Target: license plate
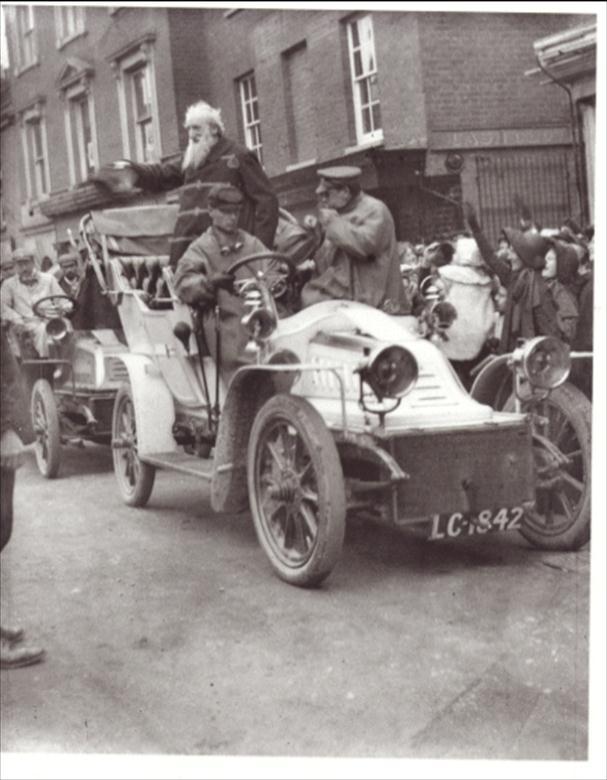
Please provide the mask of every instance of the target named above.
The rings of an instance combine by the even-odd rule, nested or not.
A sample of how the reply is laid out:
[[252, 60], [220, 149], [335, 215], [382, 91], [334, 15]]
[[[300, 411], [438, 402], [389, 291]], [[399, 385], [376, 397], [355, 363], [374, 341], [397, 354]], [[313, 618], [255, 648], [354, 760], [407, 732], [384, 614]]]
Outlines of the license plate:
[[431, 521], [431, 527], [428, 540], [436, 540], [474, 535], [516, 530], [521, 530], [521, 520], [523, 516], [523, 509], [519, 507], [512, 508], [502, 508], [498, 510], [484, 510], [478, 514], [477, 519], [473, 520], [471, 516], [458, 512], [451, 514], [433, 515]]

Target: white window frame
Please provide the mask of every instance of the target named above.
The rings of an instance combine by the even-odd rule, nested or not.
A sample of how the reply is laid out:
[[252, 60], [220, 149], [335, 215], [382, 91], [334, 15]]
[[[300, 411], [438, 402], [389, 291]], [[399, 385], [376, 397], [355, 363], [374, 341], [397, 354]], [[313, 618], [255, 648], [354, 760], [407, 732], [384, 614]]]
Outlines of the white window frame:
[[[86, 77], [81, 80], [64, 91], [65, 103], [64, 116], [70, 183], [72, 187], [87, 180], [90, 174], [87, 164], [89, 155], [95, 171], [99, 169], [99, 157], [94, 100], [92, 91]], [[88, 106], [91, 134], [90, 149], [85, 148], [84, 135], [80, 111], [75, 111], [77, 105], [85, 101]], [[72, 120], [75, 114], [75, 127]], [[74, 143], [75, 135], [77, 148]]]
[[260, 163], [263, 163], [263, 147], [258, 95], [257, 91], [254, 71], [253, 71], [238, 79], [238, 83], [245, 144], [249, 149], [255, 153]]
[[[35, 7], [31, 4], [14, 7], [14, 27], [15, 33], [14, 37], [17, 56], [17, 61], [16, 76], [39, 63], [37, 34], [36, 29], [34, 8]], [[28, 27], [22, 30], [21, 23], [23, 15], [22, 9], [26, 9]], [[26, 42], [29, 43], [30, 52], [27, 55], [27, 49]]]
[[[21, 137], [24, 160], [27, 200], [36, 203], [48, 199], [51, 191], [51, 182], [45, 117], [41, 106], [37, 105], [23, 112], [21, 119]], [[42, 147], [42, 157], [34, 157], [33, 127], [37, 123], [40, 128], [40, 139]], [[39, 163], [42, 163], [47, 189], [42, 191]]]
[[[135, 161], [140, 162], [156, 162], [161, 160], [162, 153], [158, 104], [155, 74], [154, 47], [149, 41], [138, 45], [136, 50], [128, 55], [113, 60], [112, 65], [116, 79], [121, 129], [123, 156], [131, 160], [131, 131], [134, 135], [135, 147]], [[154, 141], [154, 154], [149, 160], [144, 161], [144, 150], [140, 133], [137, 119], [136, 100], [132, 76], [144, 67], [146, 69], [151, 111], [150, 118]], [[126, 93], [130, 92], [130, 100]]]
[[[55, 6], [56, 48], [62, 48], [65, 44], [81, 35], [85, 32], [85, 7], [72, 5]], [[64, 19], [63, 12], [66, 12], [72, 23], [72, 30], [64, 25]]]
[[[356, 129], [357, 142], [362, 144], [379, 140], [383, 140], [383, 130], [381, 126], [374, 126], [373, 107], [378, 106], [381, 112], [381, 102], [378, 96], [376, 100], [371, 100], [371, 89], [378, 86], [378, 80], [377, 59], [374, 38], [372, 16], [368, 14], [354, 19], [347, 23], [347, 30], [354, 110]], [[371, 131], [365, 131], [363, 111], [368, 111], [371, 127]], [[361, 93], [365, 88], [369, 98], [368, 102], [363, 102]], [[354, 26], [358, 33], [358, 46], [354, 42]], [[361, 72], [357, 73], [357, 62], [359, 57]]]

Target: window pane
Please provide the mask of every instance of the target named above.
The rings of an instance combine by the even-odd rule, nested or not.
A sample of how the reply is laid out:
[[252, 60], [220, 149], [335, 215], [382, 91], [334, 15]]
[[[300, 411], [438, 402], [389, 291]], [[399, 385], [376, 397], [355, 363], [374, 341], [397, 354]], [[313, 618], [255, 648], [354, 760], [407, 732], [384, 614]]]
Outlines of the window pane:
[[368, 79], [364, 79], [358, 83], [359, 87], [359, 91], [360, 101], [362, 106], [366, 106], [370, 102], [369, 98], [368, 83]]
[[247, 125], [251, 124], [253, 120], [251, 108], [251, 104], [250, 103], [246, 103], [245, 108], [245, 120]]
[[377, 76], [372, 76], [367, 82], [369, 86], [370, 90], [370, 101], [375, 102], [379, 101], [379, 94], [378, 81]]
[[355, 77], [359, 77], [362, 75], [363, 71], [361, 55], [361, 51], [354, 51], [354, 73]]
[[376, 102], [372, 107], [373, 129], [377, 130], [381, 128], [381, 121], [380, 104]]
[[358, 21], [354, 21], [350, 26], [352, 37], [352, 42], [354, 48], [360, 46], [359, 32], [358, 27]]
[[147, 82], [145, 69], [141, 69], [133, 74], [133, 84], [135, 96], [136, 108], [136, 113], [138, 118], [148, 116], [151, 108], [147, 91]]
[[370, 110], [367, 106], [362, 110], [363, 126], [363, 133], [366, 134], [370, 133], [372, 131]]
[[253, 75], [250, 80], [250, 87], [252, 97], [257, 95], [255, 76]]
[[252, 108], [253, 120], [258, 122], [259, 118], [258, 105], [258, 101], [256, 100], [251, 104]]
[[31, 124], [33, 141], [34, 157], [39, 158], [43, 156], [43, 152], [40, 122], [34, 122]]
[[241, 83], [242, 94], [245, 101], [248, 101], [250, 97], [249, 90], [249, 83], [247, 79], [244, 79]]
[[149, 121], [141, 125], [142, 138], [142, 142], [144, 153], [144, 160], [146, 161], [154, 159], [154, 143], [152, 123], [153, 122]]
[[45, 168], [43, 159], [37, 163], [36, 164], [39, 186], [39, 194], [46, 194], [48, 191]]

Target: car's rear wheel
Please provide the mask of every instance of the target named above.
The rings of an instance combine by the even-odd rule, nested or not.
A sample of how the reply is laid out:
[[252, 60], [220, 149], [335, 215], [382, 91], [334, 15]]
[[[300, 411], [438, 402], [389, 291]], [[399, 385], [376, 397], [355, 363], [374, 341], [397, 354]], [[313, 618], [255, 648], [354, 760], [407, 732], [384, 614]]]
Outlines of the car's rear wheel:
[[123, 501], [128, 505], [140, 507], [145, 505], [149, 499], [153, 488], [156, 468], [141, 461], [138, 456], [137, 445], [137, 432], [135, 410], [130, 385], [124, 385], [119, 389], [115, 400], [112, 423], [112, 449], [115, 474]]
[[51, 385], [46, 379], [38, 379], [34, 384], [32, 389], [30, 406], [32, 423], [35, 436], [34, 449], [37, 465], [40, 472], [46, 479], [56, 478], [60, 469], [61, 453], [60, 421], [56, 402]]
[[[533, 435], [537, 485], [535, 510], [525, 513], [521, 532], [525, 538], [537, 547], [553, 550], [577, 550], [590, 539], [591, 503], [591, 404], [583, 393], [571, 384], [566, 383], [552, 392], [545, 400], [524, 404], [523, 410], [532, 414]], [[514, 397], [510, 396], [504, 411], [514, 411]]]
[[299, 397], [280, 394], [267, 401], [257, 415], [251, 430], [248, 451], [248, 484], [251, 509], [258, 539], [278, 576], [290, 584], [307, 587], [316, 586], [328, 576], [336, 564], [342, 549], [345, 530], [346, 503], [343, 473], [336, 445], [318, 412], [305, 400]]

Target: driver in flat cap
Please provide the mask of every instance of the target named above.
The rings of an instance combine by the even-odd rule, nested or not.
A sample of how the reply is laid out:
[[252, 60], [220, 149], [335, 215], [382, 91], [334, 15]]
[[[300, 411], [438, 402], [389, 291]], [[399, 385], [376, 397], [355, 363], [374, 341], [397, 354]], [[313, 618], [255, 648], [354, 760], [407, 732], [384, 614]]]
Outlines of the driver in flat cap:
[[302, 305], [308, 306], [324, 300], [345, 299], [361, 302], [393, 314], [404, 314], [410, 312], [401, 277], [394, 223], [391, 214], [384, 203], [362, 191], [360, 183], [362, 170], [352, 165], [318, 169], [320, 183], [316, 190], [319, 206], [319, 219], [324, 229], [324, 242], [315, 256], [317, 276], [307, 283], [302, 290]]
[[[27, 250], [18, 249], [13, 252], [12, 258], [14, 263], [15, 274], [9, 278], [5, 279], [0, 289], [0, 314], [2, 320], [9, 323], [14, 333], [19, 339], [24, 336], [30, 339], [39, 357], [48, 357], [49, 353], [45, 321], [34, 314], [33, 308], [38, 301], [49, 296], [63, 296], [64, 292], [53, 275], [39, 271], [36, 266], [34, 255]], [[48, 313], [59, 317], [63, 310], [63, 305], [49, 302], [42, 305]]]
[[233, 293], [234, 278], [248, 278], [252, 273], [244, 268], [237, 270], [235, 275], [227, 274], [227, 269], [238, 260], [252, 254], [269, 251], [259, 239], [238, 227], [239, 220], [244, 198], [240, 190], [230, 185], [218, 184], [209, 190], [208, 203], [211, 226], [197, 239], [191, 243], [177, 264], [174, 282], [177, 294], [182, 301], [203, 311], [202, 324], [206, 343], [213, 358], [217, 361], [214, 320], [211, 315], [216, 304], [220, 307], [222, 368], [228, 374], [247, 361], [242, 355], [249, 337], [239, 321], [246, 312], [241, 299]]

